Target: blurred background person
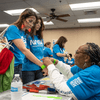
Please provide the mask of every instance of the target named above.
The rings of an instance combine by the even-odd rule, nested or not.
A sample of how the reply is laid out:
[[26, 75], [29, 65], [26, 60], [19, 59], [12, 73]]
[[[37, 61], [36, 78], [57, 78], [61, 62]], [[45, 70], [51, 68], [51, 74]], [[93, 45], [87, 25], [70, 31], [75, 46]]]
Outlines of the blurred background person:
[[64, 46], [65, 47], [66, 42], [68, 41], [66, 37], [62, 36], [60, 37], [59, 38], [55, 44], [54, 43], [53, 50], [53, 58], [58, 59], [60, 61], [64, 62], [65, 64], [64, 57], [67, 57], [67, 54], [63, 53], [65, 52]]
[[72, 59], [72, 54], [70, 52], [69, 55], [66, 61], [66, 64], [70, 65], [71, 67], [74, 66], [74, 62], [75, 64], [74, 59], [73, 57]]
[[51, 48], [51, 42], [46, 42], [44, 45], [44, 57], [53, 57], [53, 54], [50, 48]]

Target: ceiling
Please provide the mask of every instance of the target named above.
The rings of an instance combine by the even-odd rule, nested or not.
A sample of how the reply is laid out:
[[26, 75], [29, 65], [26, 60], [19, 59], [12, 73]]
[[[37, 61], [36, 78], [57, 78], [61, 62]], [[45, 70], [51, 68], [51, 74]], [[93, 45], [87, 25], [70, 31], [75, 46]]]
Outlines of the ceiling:
[[[83, 10], [76, 11], [72, 11], [69, 5], [70, 4], [81, 3], [90, 2], [94, 2], [98, 0], [61, 0], [61, 3], [60, 1], [59, 3], [60, 0], [0, 0], [0, 24], [4, 24], [5, 23], [10, 24], [17, 20], [18, 18], [18, 16], [12, 16], [7, 14], [2, 11], [6, 10], [19, 9], [28, 8], [32, 8], [32, 7], [36, 9], [40, 14], [39, 15], [43, 17], [46, 17], [48, 16], [43, 13], [49, 13], [47, 14], [51, 13], [51, 8], [55, 8], [56, 9], [55, 13], [57, 14], [55, 15], [66, 14], [70, 14], [70, 17], [63, 17], [63, 18], [68, 20], [67, 22], [63, 22], [58, 20], [53, 20], [51, 21], [55, 24], [53, 25], [46, 25], [45, 28], [48, 29], [69, 28], [86, 27], [93, 27], [100, 26], [100, 22], [92, 23], [83, 23], [85, 24], [81, 23], [82, 24], [78, 23], [77, 19], [90, 18], [99, 18], [100, 16], [100, 9], [96, 9], [96, 14], [85, 15]], [[50, 19], [47, 18], [42, 20], [46, 21]], [[0, 28], [0, 32], [1, 31], [5, 28]]]

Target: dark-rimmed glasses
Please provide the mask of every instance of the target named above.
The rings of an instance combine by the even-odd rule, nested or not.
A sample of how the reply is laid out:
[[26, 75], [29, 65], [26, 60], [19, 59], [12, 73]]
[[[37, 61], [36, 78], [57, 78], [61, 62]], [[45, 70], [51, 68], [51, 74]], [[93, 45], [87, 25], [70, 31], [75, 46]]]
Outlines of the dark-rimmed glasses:
[[34, 26], [36, 22], [36, 21], [33, 20], [35, 19], [26, 19], [26, 21], [29, 25]]

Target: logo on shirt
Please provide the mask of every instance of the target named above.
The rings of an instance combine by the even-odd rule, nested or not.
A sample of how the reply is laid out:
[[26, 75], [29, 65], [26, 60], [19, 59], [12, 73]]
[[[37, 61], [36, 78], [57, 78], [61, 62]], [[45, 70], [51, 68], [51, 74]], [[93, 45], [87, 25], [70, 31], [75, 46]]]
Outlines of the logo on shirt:
[[65, 50], [61, 48], [60, 49], [61, 53], [64, 53]]
[[26, 43], [26, 37], [25, 39], [22, 35], [21, 38], [23, 41], [25, 45]]
[[72, 61], [68, 61], [68, 63], [72, 64], [74, 62]]
[[43, 46], [43, 43], [39, 40], [30, 40], [30, 45], [35, 46]]
[[54, 88], [61, 94], [68, 95], [68, 94], [72, 94], [72, 91], [68, 91], [64, 90], [66, 91], [61, 91], [61, 90], [56, 88], [54, 84], [53, 83]]
[[83, 83], [81, 79], [79, 78], [81, 77], [79, 77], [75, 79], [70, 82], [70, 85], [71, 83], [72, 87], [75, 87], [81, 84], [82, 83]]

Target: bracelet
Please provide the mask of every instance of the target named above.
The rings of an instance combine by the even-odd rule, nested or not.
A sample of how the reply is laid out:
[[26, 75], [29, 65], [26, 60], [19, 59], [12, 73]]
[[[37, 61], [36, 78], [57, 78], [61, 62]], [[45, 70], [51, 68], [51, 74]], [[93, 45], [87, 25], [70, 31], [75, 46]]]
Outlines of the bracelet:
[[43, 65], [41, 67], [42, 70], [46, 67], [43, 63]]
[[56, 62], [56, 59], [55, 58], [53, 64], [57, 63]]

